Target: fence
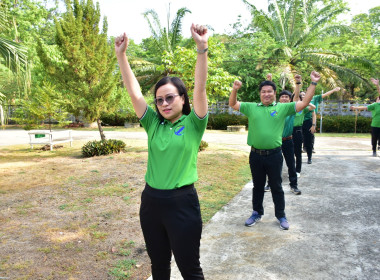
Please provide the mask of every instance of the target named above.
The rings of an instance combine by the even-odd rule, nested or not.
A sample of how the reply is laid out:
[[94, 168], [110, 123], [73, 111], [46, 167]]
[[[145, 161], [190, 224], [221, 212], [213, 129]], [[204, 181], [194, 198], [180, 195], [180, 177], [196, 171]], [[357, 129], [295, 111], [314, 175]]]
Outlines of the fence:
[[[370, 104], [357, 103], [353, 103], [349, 101], [336, 101], [330, 100], [328, 101], [324, 101], [320, 104], [318, 112], [320, 115], [327, 116], [333, 116], [355, 115], [355, 111], [350, 111], [350, 106], [366, 106]], [[232, 108], [228, 106], [228, 101], [221, 101], [216, 103], [209, 106], [209, 114], [219, 114], [224, 113], [241, 115], [241, 113], [232, 109]], [[358, 115], [366, 117], [371, 117], [371, 112], [367, 111], [359, 111]]]
[[[366, 106], [370, 104], [357, 103], [353, 103], [349, 101], [341, 101], [327, 100], [329, 101], [324, 101], [320, 104], [318, 113], [322, 116], [334, 116], [355, 115], [355, 111], [350, 111], [350, 106], [354, 105], [355, 106]], [[220, 101], [210, 105], [209, 108], [209, 114], [221, 114], [226, 113], [228, 114], [243, 115], [239, 112], [234, 110], [228, 105], [228, 101]], [[16, 108], [19, 106], [11, 105], [3, 105], [5, 119], [10, 120], [10, 123], [12, 123], [12, 120], [15, 114]], [[371, 112], [365, 110], [358, 112], [358, 116], [371, 117]], [[75, 120], [74, 116], [70, 115], [70, 120], [74, 122]]]

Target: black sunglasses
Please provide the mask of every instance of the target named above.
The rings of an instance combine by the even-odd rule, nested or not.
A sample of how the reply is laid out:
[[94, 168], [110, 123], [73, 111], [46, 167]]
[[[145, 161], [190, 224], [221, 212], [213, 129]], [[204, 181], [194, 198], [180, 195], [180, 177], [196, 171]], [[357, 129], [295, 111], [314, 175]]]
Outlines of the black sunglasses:
[[165, 98], [159, 97], [160, 98], [155, 98], [155, 104], [158, 106], [162, 106], [165, 100], [168, 105], [171, 105], [169, 104], [173, 103], [175, 97], [180, 95], [178, 94], [169, 94], [164, 97]]

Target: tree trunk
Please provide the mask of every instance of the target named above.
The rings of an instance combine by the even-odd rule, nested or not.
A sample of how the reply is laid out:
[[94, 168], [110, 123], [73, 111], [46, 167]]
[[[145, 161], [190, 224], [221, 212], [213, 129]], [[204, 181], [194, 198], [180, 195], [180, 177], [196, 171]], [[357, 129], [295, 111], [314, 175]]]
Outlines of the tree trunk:
[[4, 124], [4, 117], [3, 108], [1, 104], [0, 107], [0, 123], [2, 127]]
[[103, 131], [101, 124], [101, 121], [98, 117], [97, 122], [101, 138], [102, 141], [106, 140], [106, 138]]

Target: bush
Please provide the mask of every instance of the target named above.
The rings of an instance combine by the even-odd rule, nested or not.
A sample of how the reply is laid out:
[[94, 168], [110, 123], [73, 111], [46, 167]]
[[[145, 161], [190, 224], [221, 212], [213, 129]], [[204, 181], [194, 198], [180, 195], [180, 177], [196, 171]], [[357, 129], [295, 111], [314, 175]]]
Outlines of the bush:
[[125, 121], [126, 122], [133, 123], [138, 123], [139, 119], [138, 118], [134, 112], [124, 112], [118, 111], [120, 112], [106, 113], [102, 113], [101, 117], [102, 123], [103, 125], [110, 126], [124, 126]]
[[127, 117], [126, 118], [126, 113], [122, 112], [114, 112], [112, 113], [102, 113], [100, 118], [102, 121], [102, 125], [111, 126], [124, 126], [124, 122], [126, 121]]
[[218, 130], [226, 130], [227, 126], [234, 125], [243, 125], [247, 127], [248, 125], [248, 119], [246, 116], [231, 114], [226, 114], [228, 113], [224, 114], [210, 114], [208, 122], [208, 128]]
[[[355, 116], [323, 116], [322, 123], [322, 132], [345, 133], [355, 133]], [[356, 131], [358, 133], [367, 133], [371, 131], [371, 118], [361, 116], [357, 116]], [[320, 125], [320, 116], [317, 116], [317, 128], [319, 131]]]
[[106, 155], [114, 153], [119, 153], [125, 150], [126, 144], [122, 141], [121, 140], [109, 139], [110, 140], [92, 141], [91, 141], [85, 144], [82, 148], [82, 155], [85, 157], [91, 157], [95, 156]]
[[208, 143], [205, 141], [201, 140], [200, 146], [199, 147], [199, 151], [203, 151], [204, 150], [208, 147]]

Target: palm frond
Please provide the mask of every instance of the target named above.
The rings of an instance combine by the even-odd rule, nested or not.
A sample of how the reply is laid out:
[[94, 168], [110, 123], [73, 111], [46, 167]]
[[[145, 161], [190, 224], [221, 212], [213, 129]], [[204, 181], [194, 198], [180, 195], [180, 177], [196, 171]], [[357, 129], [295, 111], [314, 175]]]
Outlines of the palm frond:
[[177, 14], [171, 25], [170, 33], [171, 37], [171, 46], [173, 50], [180, 40], [180, 37], [182, 29], [182, 23], [183, 19], [186, 14], [186, 13], [190, 13], [192, 12], [185, 7], [181, 8], [177, 11]]
[[16, 72], [16, 73], [21, 70], [25, 71], [27, 68], [27, 52], [25, 48], [20, 45], [19, 44], [7, 39], [3, 38], [0, 37], [0, 57], [4, 58], [5, 64], [11, 71]]
[[164, 34], [162, 34], [164, 29], [162, 28], [158, 15], [155, 10], [151, 9], [143, 13], [144, 18], [147, 20], [153, 39], [154, 40], [156, 45], [160, 50], [162, 52], [166, 49], [164, 48], [163, 48], [161, 44], [162, 38]]

